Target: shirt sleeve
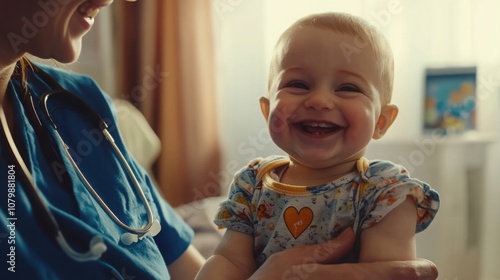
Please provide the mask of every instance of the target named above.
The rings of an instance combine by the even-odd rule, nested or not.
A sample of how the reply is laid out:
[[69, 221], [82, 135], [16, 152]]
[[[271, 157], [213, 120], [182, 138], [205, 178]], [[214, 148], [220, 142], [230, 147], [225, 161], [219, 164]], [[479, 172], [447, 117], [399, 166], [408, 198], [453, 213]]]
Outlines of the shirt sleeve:
[[237, 172], [230, 186], [229, 192], [227, 200], [223, 201], [220, 205], [214, 221], [220, 228], [225, 228], [248, 234], [253, 234], [253, 212], [252, 201], [257, 182], [256, 179], [256, 169], [254, 164], [250, 163], [248, 166]]
[[439, 194], [426, 183], [414, 178], [410, 177], [406, 169], [399, 165], [386, 161], [373, 161], [361, 180], [365, 181], [360, 186], [358, 196], [359, 196], [358, 213], [355, 224], [360, 231], [376, 224], [380, 221], [391, 211], [405, 201], [407, 197], [412, 197], [417, 205], [417, 220], [416, 233], [420, 232], [426, 229], [435, 217], [439, 208]]
[[152, 195], [159, 212], [160, 218], [161, 230], [159, 234], [154, 238], [167, 265], [169, 265], [179, 258], [186, 250], [191, 243], [194, 236], [194, 232], [191, 227], [184, 222], [173, 209], [162, 197], [159, 193], [156, 188], [152, 187]]

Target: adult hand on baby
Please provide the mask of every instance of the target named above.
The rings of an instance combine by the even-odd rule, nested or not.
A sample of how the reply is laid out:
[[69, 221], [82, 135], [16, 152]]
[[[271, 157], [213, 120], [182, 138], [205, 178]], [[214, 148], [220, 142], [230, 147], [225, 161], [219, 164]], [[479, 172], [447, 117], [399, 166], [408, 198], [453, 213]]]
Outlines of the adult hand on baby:
[[359, 280], [363, 279], [378, 280], [402, 279], [413, 280], [433, 280], [437, 279], [438, 273], [436, 266], [430, 261], [423, 259], [419, 259], [412, 261], [379, 262], [367, 263], [356, 263], [334, 264], [351, 250], [355, 238], [352, 229], [347, 229], [336, 238], [322, 244], [295, 247], [272, 255], [253, 275], [250, 280], [276, 279], [289, 280], [316, 279], [346, 279]]

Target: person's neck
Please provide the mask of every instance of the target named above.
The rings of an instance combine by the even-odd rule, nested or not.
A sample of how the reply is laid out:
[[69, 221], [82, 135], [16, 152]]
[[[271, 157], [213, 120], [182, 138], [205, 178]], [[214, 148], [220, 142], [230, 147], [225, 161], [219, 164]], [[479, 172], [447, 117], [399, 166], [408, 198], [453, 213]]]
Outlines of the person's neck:
[[3, 100], [6, 92], [10, 77], [11, 77], [15, 68], [15, 64], [10, 64], [12, 65], [5, 66], [1, 66], [0, 69], [0, 104], [3, 104]]
[[21, 52], [15, 53], [10, 46], [6, 45], [6, 42], [1, 41], [0, 44], [0, 105], [4, 98], [8, 83], [14, 71], [17, 62], [22, 58], [25, 53]]
[[342, 177], [356, 170], [356, 163], [358, 159], [349, 159], [338, 163], [332, 166], [321, 168], [311, 168], [303, 165], [292, 160], [284, 173], [281, 178], [281, 182], [286, 184], [306, 186], [315, 186], [333, 181]]
[[0, 47], [0, 105], [3, 100], [9, 81], [14, 71], [17, 62], [22, 58], [22, 54], [20, 55], [9, 55], [9, 50], [4, 51], [5, 49]]
[[12, 107], [9, 103], [9, 98], [5, 96], [10, 78], [12, 75], [16, 65], [15, 63], [5, 66], [0, 64], [0, 106], [4, 112], [5, 116], [7, 120], [7, 123], [12, 130], [13, 124], [12, 122], [13, 118], [13, 114]]

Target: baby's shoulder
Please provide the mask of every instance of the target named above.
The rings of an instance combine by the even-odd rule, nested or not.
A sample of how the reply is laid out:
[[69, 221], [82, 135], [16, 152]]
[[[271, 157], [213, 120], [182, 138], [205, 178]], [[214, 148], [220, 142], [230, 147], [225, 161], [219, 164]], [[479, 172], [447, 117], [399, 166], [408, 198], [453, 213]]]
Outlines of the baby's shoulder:
[[401, 180], [409, 177], [408, 171], [402, 165], [389, 161], [385, 160], [381, 160], [375, 159], [377, 160], [371, 160], [367, 169], [363, 175], [362, 173], [363, 179], [375, 185], [383, 181], [391, 180]]
[[370, 160], [370, 163], [365, 173], [366, 178], [381, 177], [396, 176], [402, 174], [408, 175], [408, 171], [402, 165], [386, 160], [381, 160], [378, 159], [374, 160]]

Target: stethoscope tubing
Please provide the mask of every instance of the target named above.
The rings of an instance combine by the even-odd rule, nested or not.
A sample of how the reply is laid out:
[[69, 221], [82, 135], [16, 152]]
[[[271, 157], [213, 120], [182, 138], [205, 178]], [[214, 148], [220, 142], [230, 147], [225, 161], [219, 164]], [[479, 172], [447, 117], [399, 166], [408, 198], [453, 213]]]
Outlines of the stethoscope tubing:
[[50, 209], [44, 199], [38, 193], [36, 186], [27, 166], [22, 157], [20, 152], [17, 148], [9, 128], [3, 106], [0, 106], [0, 121], [2, 129], [2, 139], [6, 140], [8, 149], [2, 149], [9, 153], [11, 158], [14, 159], [15, 163], [21, 170], [21, 179], [28, 187], [24, 188], [29, 200], [33, 207], [38, 210], [43, 209], [42, 211], [34, 211], [34, 215], [37, 215], [43, 225], [43, 230], [50, 236], [56, 237], [60, 230], [57, 221], [50, 213]]
[[[57, 140], [63, 147], [64, 153], [87, 189], [114, 222], [126, 232], [121, 235], [121, 243], [129, 245], [147, 236], [155, 236], [161, 229], [159, 221], [154, 219], [151, 207], [132, 169], [116, 144], [114, 139], [108, 131], [108, 126], [98, 113], [93, 110], [83, 99], [64, 90], [51, 76], [33, 64], [33, 70], [39, 72], [46, 83], [52, 86], [53, 90], [43, 94], [40, 100], [40, 105], [55, 133]], [[69, 148], [61, 136], [50, 114], [48, 103], [50, 97], [57, 95], [64, 100], [64, 104], [71, 104], [75, 107], [81, 109], [91, 119], [96, 122], [104, 136], [110, 144], [130, 178], [147, 212], [147, 224], [141, 228], [134, 228], [123, 223], [111, 210], [87, 180], [69, 152]], [[21, 170], [22, 185], [34, 209], [33, 214], [44, 232], [55, 239], [61, 248], [68, 256], [77, 261], [90, 261], [99, 259], [107, 249], [102, 237], [94, 236], [90, 242], [88, 251], [81, 253], [73, 250], [66, 240], [57, 222], [44, 198], [37, 189], [35, 181], [14, 140], [10, 130], [2, 103], [0, 107], [0, 119], [2, 134], [2, 141], [7, 148], [8, 156], [14, 160], [16, 164]], [[32, 125], [37, 126], [38, 131], [43, 130], [43, 124], [37, 113], [32, 95], [28, 93], [29, 105], [24, 105], [31, 113], [31, 121], [38, 122]], [[5, 96], [5, 100], [9, 97]], [[43, 133], [45, 137], [47, 133]], [[54, 147], [50, 147], [55, 151]]]
[[3, 149], [10, 153], [10, 157], [14, 159], [15, 163], [21, 170], [21, 179], [24, 183], [23, 188], [32, 206], [35, 211], [32, 211], [36, 221], [40, 224], [41, 229], [49, 236], [54, 238], [64, 253], [72, 259], [79, 262], [92, 261], [98, 260], [107, 249], [107, 247], [100, 236], [94, 236], [89, 243], [89, 249], [85, 252], [79, 252], [73, 249], [68, 243], [57, 222], [43, 197], [38, 192], [32, 176], [18, 149], [10, 132], [7, 121], [4, 109], [2, 104], [0, 104], [0, 120], [2, 135], [2, 139], [5, 139], [7, 149]]
[[[84, 100], [66, 91], [56, 90], [43, 94], [40, 100], [40, 105], [51, 125], [59, 141], [64, 148], [63, 151], [68, 158], [87, 189], [98, 202], [105, 211], [113, 220], [117, 224], [126, 231], [140, 235], [148, 233], [154, 222], [154, 220], [151, 208], [137, 179], [125, 158], [117, 146], [114, 139], [107, 129], [109, 127], [99, 114], [92, 109]], [[145, 206], [148, 218], [148, 222], [143, 228], [135, 228], [128, 226], [117, 217], [95, 190], [87, 179], [74, 160], [69, 151], [69, 148], [61, 136], [54, 121], [51, 116], [48, 107], [49, 98], [55, 98], [57, 94], [64, 99], [65, 103], [71, 103], [76, 107], [80, 107], [81, 111], [84, 111], [93, 121], [97, 122], [100, 129], [106, 139], [110, 144], [113, 150], [119, 158], [122, 165], [126, 170], [131, 179], [134, 186], [139, 195], [142, 202]], [[76, 106], [77, 102], [80, 106]]]

